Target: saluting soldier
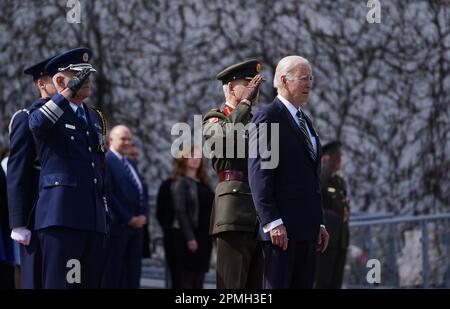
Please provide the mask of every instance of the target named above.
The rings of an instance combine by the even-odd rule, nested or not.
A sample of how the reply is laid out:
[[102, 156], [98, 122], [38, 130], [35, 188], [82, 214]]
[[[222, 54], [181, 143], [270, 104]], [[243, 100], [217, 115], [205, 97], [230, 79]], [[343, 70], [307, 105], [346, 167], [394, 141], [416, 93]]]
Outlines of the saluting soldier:
[[327, 289], [337, 289], [341, 288], [342, 284], [347, 251], [349, 243], [349, 199], [346, 187], [346, 183], [341, 173], [341, 143], [338, 141], [332, 141], [323, 147], [321, 183], [325, 220], [330, 236], [330, 240], [328, 248], [323, 254], [318, 256], [316, 278], [316, 288]]
[[[219, 182], [216, 188], [214, 203], [211, 219], [210, 232], [216, 240], [217, 252], [217, 265], [216, 272], [217, 288], [229, 288], [233, 289], [250, 288], [260, 288], [262, 281], [262, 254], [260, 246], [256, 239], [257, 221], [247, 176], [248, 142], [248, 136], [245, 132], [233, 129], [233, 125], [241, 124], [245, 125], [250, 122], [252, 105], [256, 104], [260, 85], [263, 80], [259, 74], [262, 64], [256, 59], [251, 59], [228, 67], [220, 72], [216, 76], [222, 83], [226, 101], [221, 107], [210, 111], [204, 116], [203, 129], [205, 140], [215, 138], [214, 134], [219, 130], [223, 137], [223, 150], [213, 146], [212, 159], [213, 167], [218, 174]], [[239, 155], [237, 144], [241, 137], [245, 138], [245, 155]], [[226, 147], [234, 147], [231, 151]]]
[[38, 200], [36, 205], [35, 224], [43, 255], [43, 288], [99, 288], [104, 257], [104, 241], [106, 230], [106, 205], [103, 193], [103, 185], [101, 169], [104, 158], [104, 137], [106, 130], [105, 123], [101, 114], [84, 103], [91, 93], [89, 74], [96, 71], [89, 62], [93, 52], [86, 48], [77, 48], [60, 54], [47, 63], [45, 70], [51, 74], [53, 82], [58, 93], [46, 102], [33, 105], [30, 112], [29, 125], [34, 137], [37, 152], [41, 165]]
[[[35, 148], [33, 137], [28, 125], [29, 115], [29, 109], [21, 109], [12, 116], [9, 126], [10, 150], [8, 165], [7, 183], [8, 189], [8, 202], [10, 226], [12, 230], [11, 237], [15, 240], [20, 243], [21, 271], [21, 287], [27, 289], [36, 289], [41, 288], [42, 257], [37, 236], [34, 230], [34, 216], [32, 210], [36, 200], [39, 182], [39, 173], [40, 167]], [[57, 93], [53, 84], [51, 76], [45, 70], [45, 65], [54, 57], [52, 57], [28, 67], [24, 70], [24, 74], [31, 75], [41, 97], [32, 104], [44, 103]]]

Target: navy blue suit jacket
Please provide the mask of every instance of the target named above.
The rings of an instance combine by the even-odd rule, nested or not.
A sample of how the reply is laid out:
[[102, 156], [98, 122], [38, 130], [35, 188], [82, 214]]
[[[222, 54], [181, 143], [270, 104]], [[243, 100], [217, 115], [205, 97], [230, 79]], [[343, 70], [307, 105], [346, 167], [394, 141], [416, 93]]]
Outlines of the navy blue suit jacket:
[[[11, 228], [26, 226], [31, 229], [34, 223], [31, 216], [32, 210], [37, 198], [39, 179], [39, 164], [37, 157], [33, 136], [28, 124], [29, 118], [29, 111], [24, 109], [15, 113], [11, 119], [10, 124], [10, 149], [8, 161], [8, 172], [7, 177], [8, 197], [9, 219]], [[47, 99], [38, 99], [32, 104], [44, 104], [49, 98]]]
[[35, 222], [35, 229], [40, 229], [52, 226], [62, 226], [76, 229], [106, 233], [105, 205], [103, 195], [103, 182], [100, 170], [100, 163], [102, 155], [99, 145], [102, 137], [102, 123], [98, 113], [84, 105], [88, 122], [87, 127], [80, 121], [70, 106], [68, 101], [61, 95], [57, 94], [45, 104], [41, 103], [33, 105], [30, 111], [29, 126], [33, 133], [37, 152], [41, 167], [39, 186], [39, 195], [36, 207]]
[[134, 216], [143, 215], [147, 216], [148, 210], [148, 206], [147, 189], [142, 179], [139, 174], [136, 166], [133, 161], [127, 159], [128, 163], [132, 165], [138, 176], [143, 187], [143, 202], [141, 206], [139, 190], [136, 186], [125, 168], [123, 162], [111, 151], [106, 152], [106, 162], [105, 177], [106, 195], [107, 201], [112, 215], [111, 232], [113, 234], [121, 233], [122, 229], [127, 227], [130, 219]]
[[[281, 217], [287, 231], [289, 240], [300, 241], [313, 241], [317, 239], [319, 233], [320, 225], [323, 221], [320, 187], [320, 169], [321, 147], [317, 134], [308, 118], [308, 126], [317, 141], [317, 160], [313, 161], [308, 153], [305, 140], [299, 127], [283, 103], [276, 98], [273, 102], [256, 113], [251, 120], [254, 124], [268, 123], [268, 149], [272, 151], [272, 156], [275, 149], [271, 149], [271, 135], [270, 124], [279, 123], [279, 162], [277, 167], [273, 169], [261, 169], [262, 158], [259, 153], [256, 158], [249, 158], [249, 182], [260, 225], [259, 237], [263, 240], [270, 240], [269, 232], [264, 234], [261, 227]], [[256, 145], [257, 137], [257, 130], [250, 130], [250, 146]]]

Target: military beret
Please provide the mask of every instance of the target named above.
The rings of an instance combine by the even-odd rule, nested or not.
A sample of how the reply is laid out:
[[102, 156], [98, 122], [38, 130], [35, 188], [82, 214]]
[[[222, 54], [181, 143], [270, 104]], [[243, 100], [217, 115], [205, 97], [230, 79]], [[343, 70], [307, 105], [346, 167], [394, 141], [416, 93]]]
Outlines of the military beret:
[[45, 67], [47, 63], [55, 57], [56, 56], [51, 57], [37, 63], [27, 67], [23, 72], [23, 73], [28, 75], [32, 75], [34, 81], [38, 80], [39, 78], [43, 76], [50, 75], [50, 73], [45, 70]]
[[325, 154], [333, 154], [340, 150], [342, 144], [340, 141], [334, 140], [336, 141], [332, 141], [326, 144], [322, 147], [322, 153]]
[[83, 48], [76, 48], [62, 53], [50, 60], [45, 66], [45, 70], [51, 74], [52, 76], [59, 72], [70, 70], [75, 71], [80, 71], [84, 69], [89, 68], [93, 72], [97, 72], [93, 67], [89, 62], [89, 61], [92, 56], [92, 52], [90, 49], [82, 47]]
[[232, 65], [224, 69], [217, 74], [216, 77], [218, 80], [222, 81], [222, 84], [226, 84], [231, 81], [243, 79], [250, 80], [255, 76], [260, 73], [261, 69], [261, 62], [257, 59], [250, 59], [245, 61]]

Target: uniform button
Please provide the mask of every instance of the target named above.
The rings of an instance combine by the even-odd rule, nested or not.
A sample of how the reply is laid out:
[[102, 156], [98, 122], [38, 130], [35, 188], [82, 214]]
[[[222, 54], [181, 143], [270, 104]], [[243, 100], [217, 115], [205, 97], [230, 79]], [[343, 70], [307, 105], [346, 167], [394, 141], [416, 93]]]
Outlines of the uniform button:
[[94, 184], [98, 183], [97, 182], [97, 178], [94, 178]]
[[93, 162], [91, 163], [92, 167], [95, 167], [95, 164]]
[[60, 182], [56, 181], [55, 180], [54, 185], [58, 186], [60, 184], [58, 183]]
[[237, 192], [237, 189], [233, 189], [232, 192]]
[[86, 131], [86, 133], [89, 137], [89, 131]]
[[92, 150], [92, 148], [90, 147], [88, 147], [88, 151], [91, 152]]
[[71, 136], [70, 139], [73, 140], [74, 140], [74, 136]]

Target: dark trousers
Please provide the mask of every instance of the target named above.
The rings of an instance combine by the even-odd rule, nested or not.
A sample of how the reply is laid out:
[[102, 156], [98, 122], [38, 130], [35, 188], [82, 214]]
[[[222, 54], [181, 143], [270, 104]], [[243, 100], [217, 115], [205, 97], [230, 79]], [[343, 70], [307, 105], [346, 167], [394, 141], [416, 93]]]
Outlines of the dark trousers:
[[143, 232], [142, 228], [136, 229], [126, 227], [121, 234], [111, 236], [107, 242], [107, 252], [106, 265], [102, 279], [102, 288], [115, 288], [138, 289], [140, 286], [142, 251]]
[[[38, 235], [42, 252], [42, 287], [48, 289], [87, 288], [99, 288], [104, 261], [104, 243], [105, 235], [101, 233], [74, 229], [58, 226], [38, 230]], [[73, 279], [80, 277], [80, 282], [73, 282]], [[80, 276], [76, 276], [79, 272]]]
[[21, 271], [21, 289], [38, 289], [42, 288], [42, 254], [39, 241], [38, 234], [36, 231], [32, 231], [32, 233], [29, 245], [25, 246], [20, 244]]
[[175, 289], [181, 289], [181, 283], [183, 264], [182, 255], [179, 253], [183, 251], [179, 247], [181, 246], [176, 246], [175, 233], [175, 229], [171, 228], [163, 229], [164, 239], [164, 245], [166, 265], [170, 274], [170, 279], [171, 283], [170, 288]]
[[204, 280], [205, 276], [205, 273], [201, 272], [195, 272], [184, 269], [182, 270], [181, 283], [181, 289], [203, 289]]
[[315, 269], [316, 249], [316, 244], [313, 242], [302, 241], [298, 242], [293, 241], [289, 241], [287, 250], [283, 251], [279, 246], [274, 246], [271, 242], [265, 241], [262, 244], [264, 260], [263, 289], [309, 289], [313, 287]]
[[343, 279], [344, 270], [346, 259], [347, 250], [342, 248], [328, 248], [324, 253], [318, 254], [317, 259], [317, 268], [315, 288], [320, 289], [340, 289], [342, 285]]
[[0, 289], [13, 289], [15, 288], [14, 279], [14, 266], [11, 262], [0, 261]]
[[217, 288], [228, 289], [253, 289], [262, 287], [262, 251], [259, 243], [255, 238], [254, 233], [250, 232], [228, 231], [230, 232], [222, 232], [216, 235], [217, 255], [216, 277], [217, 283]]

